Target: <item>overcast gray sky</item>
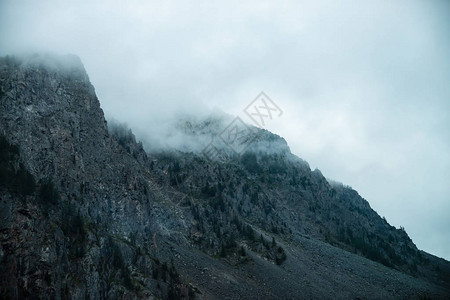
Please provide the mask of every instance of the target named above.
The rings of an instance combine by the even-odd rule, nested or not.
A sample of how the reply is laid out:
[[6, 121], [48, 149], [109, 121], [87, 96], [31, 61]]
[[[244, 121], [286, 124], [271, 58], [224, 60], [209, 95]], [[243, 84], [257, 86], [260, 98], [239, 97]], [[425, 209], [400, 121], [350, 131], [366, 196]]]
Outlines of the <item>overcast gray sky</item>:
[[178, 110], [197, 112], [214, 107], [245, 117], [241, 110], [261, 91], [265, 91], [285, 113], [267, 125], [268, 129], [286, 138], [293, 152], [321, 170], [325, 176], [352, 186], [366, 199], [377, 212], [395, 226], [403, 226], [420, 249], [450, 260], [450, 1], [336, 1], [178, 1], [19, 1], [0, 0], [0, 55], [37, 51], [77, 54], [83, 60], [107, 117], [126, 122], [136, 131], [153, 131], [159, 122]]

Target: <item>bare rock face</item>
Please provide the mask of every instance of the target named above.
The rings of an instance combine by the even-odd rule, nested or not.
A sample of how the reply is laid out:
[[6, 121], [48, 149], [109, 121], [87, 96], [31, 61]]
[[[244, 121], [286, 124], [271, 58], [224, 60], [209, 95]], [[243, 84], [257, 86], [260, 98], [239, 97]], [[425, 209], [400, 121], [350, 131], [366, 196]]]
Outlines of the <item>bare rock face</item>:
[[[36, 56], [22, 60], [10, 58], [3, 60], [1, 66], [1, 132], [11, 144], [19, 145], [20, 153], [17, 163], [21, 162], [34, 177], [37, 184], [36, 192], [22, 200], [5, 190], [5, 195], [2, 199], [2, 214], [8, 215], [10, 220], [4, 227], [5, 238], [10, 248], [3, 248], [3, 255], [7, 262], [9, 284], [2, 285], [4, 292], [14, 297], [37, 295], [52, 295], [57, 298], [63, 297], [83, 298], [87, 297], [100, 298], [112, 295], [118, 298], [137, 287], [128, 274], [124, 277], [123, 273], [131, 273], [129, 266], [136, 258], [136, 241], [149, 248], [152, 235], [156, 232], [153, 213], [157, 213], [148, 182], [150, 178], [144, 176], [147, 172], [142, 164], [147, 158], [142, 148], [138, 148], [132, 157], [109, 134], [105, 120], [93, 87], [79, 59], [75, 57]], [[57, 196], [42, 191], [44, 186], [50, 186]], [[152, 259], [142, 250], [142, 256], [148, 260], [150, 271]], [[20, 213], [21, 208], [30, 212], [25, 216]], [[122, 287], [127, 280], [128, 290]]]
[[[34, 298], [67, 299], [159, 299], [236, 299], [361, 298], [446, 298], [449, 294], [450, 266], [448, 262], [418, 250], [404, 230], [394, 228], [371, 209], [369, 204], [350, 188], [336, 183], [329, 183], [318, 170], [311, 171], [307, 163], [291, 154], [285, 141], [272, 133], [254, 128], [256, 140], [243, 155], [228, 155], [225, 160], [210, 161], [198, 153], [167, 149], [146, 153], [130, 131], [119, 127], [108, 127], [94, 89], [79, 58], [72, 56], [37, 55], [24, 58], [0, 58], [0, 296], [12, 299]], [[223, 121], [208, 120], [200, 123], [180, 121], [177, 126], [194, 139], [203, 140], [202, 135], [220, 132]]]

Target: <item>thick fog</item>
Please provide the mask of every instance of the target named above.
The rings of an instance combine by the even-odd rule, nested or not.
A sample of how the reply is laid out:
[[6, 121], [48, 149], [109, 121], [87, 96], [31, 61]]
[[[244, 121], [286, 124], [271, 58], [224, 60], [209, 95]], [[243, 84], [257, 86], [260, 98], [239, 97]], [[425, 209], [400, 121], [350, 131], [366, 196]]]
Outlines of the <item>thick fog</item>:
[[397, 227], [403, 226], [420, 249], [450, 259], [450, 14], [450, 1], [333, 1], [224, 1], [220, 2], [206, 1], [0, 1], [0, 54], [43, 52], [73, 53], [81, 58], [99, 97], [107, 118], [126, 122], [141, 139], [160, 136], [167, 123], [185, 112], [201, 117], [213, 110], [238, 115], [246, 122], [252, 122], [242, 110], [263, 90], [283, 111], [282, 115], [265, 124], [266, 128], [286, 138], [292, 152], [309, 162], [312, 168], [319, 168], [326, 177], [340, 181], [358, 190], [377, 212]]

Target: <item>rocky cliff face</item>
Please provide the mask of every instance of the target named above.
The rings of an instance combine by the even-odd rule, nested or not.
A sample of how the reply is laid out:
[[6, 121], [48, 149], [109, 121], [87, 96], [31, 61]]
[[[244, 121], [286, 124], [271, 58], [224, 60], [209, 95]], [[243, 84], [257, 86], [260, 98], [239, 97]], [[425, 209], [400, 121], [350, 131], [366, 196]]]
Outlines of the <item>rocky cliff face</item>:
[[[4, 277], [3, 292], [14, 297], [30, 296], [36, 294], [59, 298], [103, 298], [107, 297], [118, 298], [146, 282], [144, 277], [141, 283], [131, 279], [131, 263], [141, 263], [144, 269], [136, 271], [149, 274], [155, 261], [148, 253], [155, 230], [158, 207], [150, 190], [146, 170], [143, 164], [147, 157], [141, 147], [131, 156], [110, 136], [98, 100], [81, 63], [77, 58], [69, 57], [49, 58], [38, 56], [19, 61], [13, 59], [2, 62], [1, 132], [11, 143], [20, 147], [20, 157], [16, 160], [22, 163], [34, 177], [37, 184], [36, 191], [31, 196], [21, 197], [5, 189], [2, 199], [2, 211], [10, 217], [2, 224], [3, 240], [7, 246], [3, 250], [4, 268], [8, 275]], [[49, 185], [51, 193], [44, 193], [42, 188]], [[26, 215], [17, 213], [17, 209], [25, 209]], [[173, 217], [174, 227], [178, 221]]]
[[[241, 156], [228, 152], [224, 160], [209, 160], [199, 153], [169, 149], [146, 153], [130, 131], [116, 126], [108, 128], [94, 90], [79, 59], [71, 56], [36, 56], [19, 59], [8, 57], [0, 60], [0, 120], [1, 148], [0, 198], [0, 294], [7, 298], [127, 299], [132, 298], [210, 299], [267, 298], [362, 298], [445, 297], [449, 295], [450, 264], [418, 250], [405, 232], [391, 226], [371, 209], [368, 203], [353, 190], [340, 184], [330, 184], [318, 170], [311, 171], [307, 163], [291, 154], [284, 140], [266, 131], [256, 130], [256, 142]], [[207, 122], [180, 122], [177, 127], [194, 137], [216, 134], [224, 123], [213, 119]]]

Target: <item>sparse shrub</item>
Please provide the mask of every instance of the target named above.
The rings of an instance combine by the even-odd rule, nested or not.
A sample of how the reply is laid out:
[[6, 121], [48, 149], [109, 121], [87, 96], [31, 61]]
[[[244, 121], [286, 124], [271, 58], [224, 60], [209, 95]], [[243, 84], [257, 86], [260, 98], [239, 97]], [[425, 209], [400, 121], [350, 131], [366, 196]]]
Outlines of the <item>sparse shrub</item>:
[[61, 218], [61, 229], [66, 236], [70, 238], [70, 243], [71, 241], [69, 252], [70, 257], [75, 259], [78, 258], [82, 258], [85, 254], [86, 245], [87, 241], [87, 233], [83, 219], [79, 212], [75, 214], [75, 209], [73, 205], [69, 203], [64, 203], [63, 206]]
[[153, 265], [152, 276], [152, 278], [156, 280], [157, 278], [158, 280], [159, 271], [158, 267], [155, 265]]
[[242, 245], [240, 248], [240, 253], [239, 251], [240, 256], [246, 256], [246, 252], [244, 247]]
[[127, 267], [123, 267], [121, 271], [122, 271], [123, 284], [127, 289], [132, 290], [134, 289], [134, 286], [131, 278], [129, 269]]
[[281, 265], [286, 259], [287, 258], [285, 253], [283, 249], [281, 248], [283, 250], [282, 253], [278, 255], [277, 253], [275, 260], [275, 261], [277, 265]]
[[271, 163], [270, 164], [268, 169], [269, 173], [274, 174], [278, 174], [285, 173], [287, 168], [284, 162], [280, 160], [277, 160]]
[[161, 267], [161, 277], [165, 283], [167, 280], [167, 276], [168, 266], [166, 262], [164, 262]]
[[223, 243], [221, 246], [220, 255], [220, 257], [226, 257], [227, 255], [226, 249]]
[[206, 184], [201, 190], [202, 194], [203, 194], [209, 197], [214, 197], [216, 194], [216, 187], [214, 186], [209, 186], [209, 185], [207, 182]]
[[5, 136], [1, 135], [0, 138], [0, 161], [7, 161], [11, 159], [14, 155], [18, 155], [19, 153], [19, 149], [17, 145], [13, 145], [8, 142]]
[[250, 225], [246, 224], [248, 225], [244, 226], [244, 236], [251, 241], [255, 240], [255, 233], [253, 229]]
[[113, 244], [112, 263], [113, 267], [117, 269], [121, 269], [124, 268], [124, 264], [123, 257], [121, 253], [120, 249], [114, 242]]
[[18, 146], [10, 144], [4, 136], [0, 136], [0, 186], [4, 186], [11, 191], [16, 192], [24, 196], [33, 194], [35, 190], [35, 183], [34, 178], [26, 169], [22, 164], [19, 164], [19, 168], [16, 170], [14, 166], [18, 158], [20, 152]]
[[48, 180], [41, 184], [40, 192], [39, 194], [41, 202], [45, 204], [56, 204], [59, 202], [60, 198], [59, 192], [57, 190], [54, 186], [53, 182], [49, 180]]
[[220, 193], [218, 196], [214, 197], [214, 198], [211, 202], [211, 207], [215, 210], [220, 209], [221, 212], [225, 212], [226, 208], [225, 202], [223, 197]]
[[15, 185], [19, 193], [21, 193], [23, 196], [30, 195], [34, 192], [35, 188], [35, 181], [33, 176], [27, 171], [23, 165], [20, 165], [15, 177]]
[[252, 152], [245, 152], [241, 157], [241, 162], [244, 166], [247, 171], [251, 173], [257, 173], [261, 171], [261, 167], [259, 165], [257, 161], [256, 154]]

